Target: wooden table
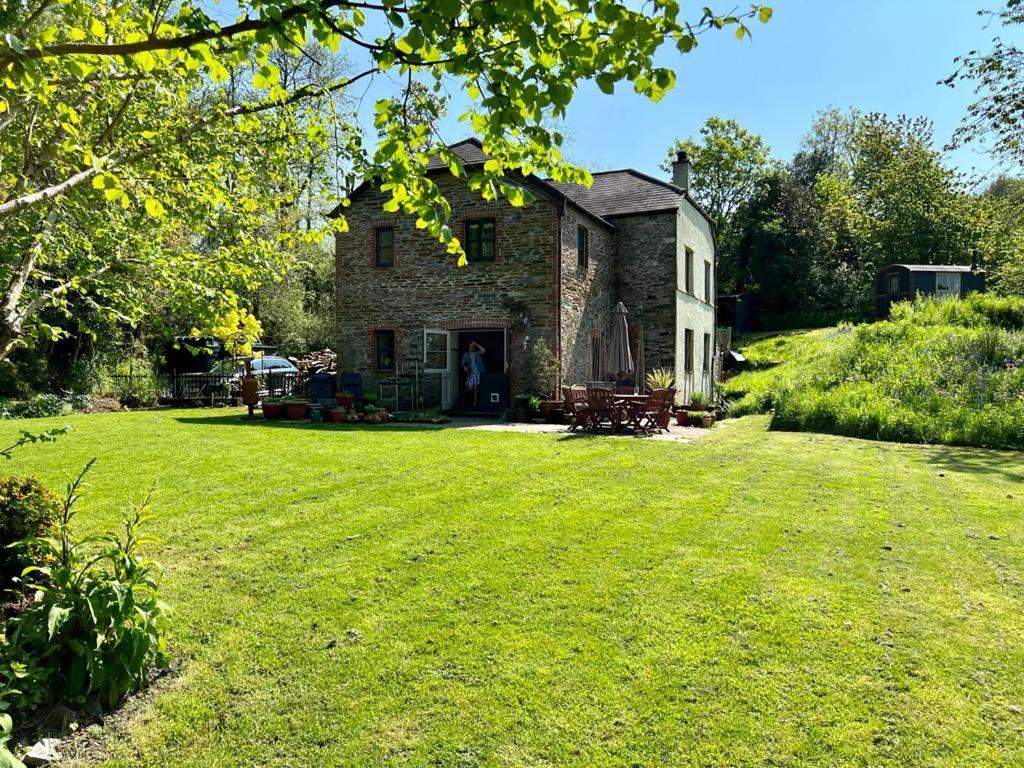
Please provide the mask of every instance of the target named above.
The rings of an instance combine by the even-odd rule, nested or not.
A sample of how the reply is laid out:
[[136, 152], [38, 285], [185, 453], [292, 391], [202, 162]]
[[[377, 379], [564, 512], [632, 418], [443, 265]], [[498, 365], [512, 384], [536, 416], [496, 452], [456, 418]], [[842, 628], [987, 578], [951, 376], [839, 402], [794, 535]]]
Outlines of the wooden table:
[[[626, 417], [625, 421], [632, 427], [634, 431], [640, 431], [647, 432], [640, 426], [639, 407], [648, 401], [650, 395], [644, 394], [623, 394], [615, 396], [616, 405], [621, 406], [621, 413]], [[620, 418], [617, 423], [621, 426], [623, 419]]]

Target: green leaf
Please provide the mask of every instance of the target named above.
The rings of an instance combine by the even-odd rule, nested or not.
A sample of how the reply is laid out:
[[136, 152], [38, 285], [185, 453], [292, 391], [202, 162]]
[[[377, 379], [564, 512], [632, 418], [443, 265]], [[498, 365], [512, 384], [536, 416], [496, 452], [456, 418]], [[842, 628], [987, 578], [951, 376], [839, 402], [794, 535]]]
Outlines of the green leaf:
[[253, 86], [258, 89], [266, 89], [277, 83], [280, 75], [279, 69], [271, 63], [262, 65], [253, 78]]
[[150, 197], [145, 200], [145, 210], [152, 218], [161, 218], [166, 212], [165, 208], [161, 202], [155, 198]]
[[90, 23], [90, 31], [93, 36], [98, 37], [106, 37], [106, 28], [102, 21], [97, 18], [93, 18]]
[[601, 73], [596, 78], [596, 82], [601, 91], [607, 94], [613, 94], [615, 86], [615, 77], [609, 73]]
[[773, 8], [766, 6], [761, 6], [758, 16], [759, 20], [763, 23], [767, 23], [771, 19], [773, 15]]
[[54, 605], [50, 610], [48, 614], [47, 626], [48, 632], [48, 639], [52, 640], [55, 635], [70, 616], [71, 610], [70, 608]]

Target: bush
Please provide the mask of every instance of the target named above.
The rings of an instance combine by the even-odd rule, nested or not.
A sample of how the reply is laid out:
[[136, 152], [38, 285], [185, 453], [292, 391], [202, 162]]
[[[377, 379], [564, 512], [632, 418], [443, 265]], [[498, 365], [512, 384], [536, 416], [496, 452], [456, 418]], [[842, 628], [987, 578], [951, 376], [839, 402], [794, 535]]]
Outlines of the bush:
[[158, 565], [141, 557], [139, 549], [151, 541], [139, 530], [147, 520], [148, 499], [125, 516], [122, 534], [109, 533], [93, 538], [75, 539], [72, 528], [79, 487], [92, 462], [70, 486], [52, 537], [25, 540], [27, 548], [40, 552], [39, 565], [32, 568], [30, 587], [37, 593], [34, 602], [22, 613], [7, 621], [4, 646], [0, 647], [7, 676], [24, 678], [21, 695], [14, 700], [15, 708], [25, 710], [60, 701], [80, 705], [92, 700], [111, 708], [126, 694], [147, 685], [152, 669], [166, 667], [165, 614], [158, 596]]
[[56, 394], [38, 394], [27, 399], [21, 400], [0, 400], [0, 419], [44, 418], [68, 415], [74, 410], [72, 403], [68, 399]]
[[153, 406], [157, 403], [160, 390], [159, 384], [152, 365], [145, 357], [122, 362], [117, 365], [113, 379], [112, 393], [124, 407], [137, 408]]
[[1017, 330], [1018, 314], [1024, 307], [1024, 300], [979, 296], [962, 301], [922, 299], [899, 306], [890, 321], [755, 341], [742, 351], [757, 367], [724, 383], [723, 392], [737, 399], [731, 412], [738, 414], [773, 411], [773, 427], [905, 442], [923, 442], [1024, 449], [1024, 331]]
[[48, 535], [53, 531], [61, 511], [60, 499], [33, 477], [8, 476], [0, 479], [0, 575], [5, 581], [20, 574], [23, 569], [29, 565], [27, 552], [9, 546], [20, 540]]

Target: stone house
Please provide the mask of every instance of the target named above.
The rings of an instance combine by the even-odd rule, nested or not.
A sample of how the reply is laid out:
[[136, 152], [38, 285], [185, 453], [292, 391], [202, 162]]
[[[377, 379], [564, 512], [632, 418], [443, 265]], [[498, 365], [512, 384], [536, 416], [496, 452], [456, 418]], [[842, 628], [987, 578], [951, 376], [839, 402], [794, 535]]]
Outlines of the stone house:
[[[466, 249], [469, 263], [460, 269], [437, 241], [415, 227], [412, 218], [382, 212], [387, 197], [368, 180], [355, 189], [344, 212], [349, 230], [336, 236], [336, 308], [340, 370], [360, 373], [371, 391], [382, 382], [387, 395], [395, 386], [405, 408], [416, 392], [421, 405], [461, 409], [464, 375], [460, 361], [473, 340], [484, 346], [486, 370], [481, 379], [479, 405], [484, 410], [502, 410], [532, 380], [528, 364], [540, 347], [553, 356], [562, 385], [607, 380], [605, 360], [614, 306], [621, 300], [629, 312], [630, 342], [640, 378], [654, 367], [674, 369], [682, 401], [697, 389], [710, 394], [715, 348], [715, 244], [713, 223], [689, 195], [689, 160], [680, 154], [670, 183], [630, 169], [596, 173], [591, 188], [516, 174], [511, 179], [529, 189], [535, 201], [517, 209], [506, 202], [485, 201], [436, 158], [429, 168], [452, 207], [451, 227]], [[478, 140], [471, 138], [451, 146], [470, 173], [489, 159]]]

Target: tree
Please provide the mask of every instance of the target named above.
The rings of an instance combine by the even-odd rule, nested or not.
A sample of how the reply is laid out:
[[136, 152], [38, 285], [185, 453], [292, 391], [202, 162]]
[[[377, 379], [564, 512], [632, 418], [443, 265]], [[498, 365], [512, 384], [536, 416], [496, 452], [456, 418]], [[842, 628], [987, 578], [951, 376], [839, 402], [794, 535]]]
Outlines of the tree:
[[[949, 146], [954, 147], [971, 142], [989, 143], [996, 154], [1018, 165], [1024, 162], [1024, 50], [1010, 39], [997, 37], [988, 52], [973, 50], [955, 60], [956, 70], [942, 82], [951, 87], [961, 84], [970, 85], [979, 96], [969, 107], [964, 120]], [[1007, 33], [1024, 24], [1024, 2], [1020, 0], [1007, 0], [1006, 8], [998, 12], [982, 11], [978, 13], [1000, 23]]]
[[694, 197], [716, 220], [720, 228], [726, 227], [739, 206], [751, 197], [760, 181], [767, 175], [771, 166], [769, 149], [761, 137], [746, 130], [735, 120], [711, 116], [700, 129], [700, 139], [677, 139], [669, 149], [667, 158], [661, 167], [669, 173], [679, 151], [687, 152], [692, 164], [693, 174], [691, 190]]
[[737, 243], [732, 222], [737, 209], [751, 198], [772, 167], [769, 149], [761, 137], [746, 130], [737, 121], [711, 116], [700, 129], [700, 139], [677, 139], [670, 148], [662, 169], [669, 173], [679, 151], [686, 152], [691, 161], [693, 174], [690, 188], [694, 197], [713, 217], [717, 225], [716, 237], [718, 254], [718, 286], [724, 292], [738, 289], [740, 268], [736, 260]]
[[[219, 25], [199, 0], [165, 3], [34, 0], [5, 6], [0, 51], [0, 267], [0, 359], [34, 326], [40, 310], [78, 293], [132, 322], [144, 313], [153, 291], [191, 298], [197, 311], [288, 267], [280, 241], [301, 235], [263, 225], [302, 192], [286, 170], [296, 152], [322, 153], [328, 144], [348, 174], [377, 180], [391, 196], [386, 209], [410, 215], [463, 262], [462, 249], [447, 224], [451, 209], [425, 170], [430, 155], [437, 152], [456, 176], [467, 175], [459, 159], [442, 147], [427, 120], [386, 97], [374, 105], [374, 125], [382, 139], [371, 146], [360, 123], [332, 112], [333, 97], [380, 74], [399, 81], [402, 94], [412, 94], [416, 84], [456, 83], [470, 103], [463, 117], [494, 158], [467, 182], [489, 200], [500, 196], [519, 206], [529, 195], [507, 175], [512, 170], [543, 174], [562, 181], [588, 182], [588, 173], [563, 161], [560, 134], [545, 126], [545, 119], [562, 117], [579, 83], [592, 79], [608, 94], [620, 83], [656, 100], [675, 84], [676, 72], [655, 62], [663, 43], [688, 53], [705, 31], [733, 27], [741, 38], [748, 34], [747, 20], [769, 21], [771, 9], [755, 5], [747, 13], [720, 15], [707, 8], [697, 18], [685, 19], [677, 2], [659, 0], [639, 11], [626, 1], [547, 0], [543, 3], [498, 3], [487, 0], [421, 0], [370, 2], [350, 0], [242, 0], [237, 21]], [[288, 83], [273, 56], [276, 51], [303, 52], [314, 44], [347, 57], [353, 67], [329, 82]]]

